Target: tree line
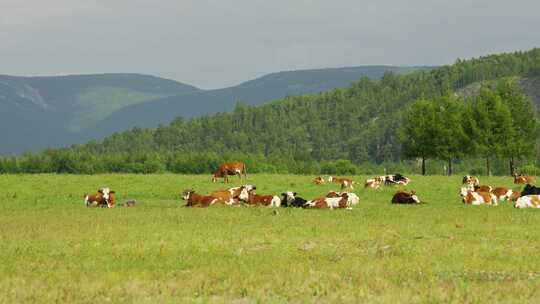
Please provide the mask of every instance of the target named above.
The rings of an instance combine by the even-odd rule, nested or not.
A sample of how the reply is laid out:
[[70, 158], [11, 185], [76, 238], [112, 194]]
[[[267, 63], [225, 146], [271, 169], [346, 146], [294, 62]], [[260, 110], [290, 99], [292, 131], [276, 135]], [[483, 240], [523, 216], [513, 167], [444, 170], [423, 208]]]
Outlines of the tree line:
[[[478, 167], [479, 162], [489, 162], [490, 169], [496, 174], [503, 174], [500, 157], [519, 164], [534, 164], [538, 155], [531, 155], [528, 133], [502, 133], [495, 130], [518, 130], [519, 118], [532, 107], [511, 80], [515, 77], [532, 77], [540, 75], [540, 48], [529, 51], [487, 56], [469, 60], [459, 60], [453, 65], [403, 75], [387, 74], [378, 82], [364, 77], [347, 88], [337, 89], [315, 95], [291, 97], [255, 107], [247, 106], [239, 102], [233, 112], [200, 117], [187, 120], [179, 117], [170, 123], [154, 129], [134, 129], [114, 134], [102, 140], [60, 149], [49, 149], [39, 153], [0, 158], [0, 172], [8, 173], [25, 172], [99, 173], [112, 172], [129, 172], [146, 173], [159, 172], [200, 173], [213, 171], [220, 162], [227, 160], [245, 160], [251, 172], [277, 172], [307, 174], [320, 173], [337, 174], [367, 173], [387, 171], [422, 172], [416, 158], [430, 159], [423, 172], [441, 174], [440, 168], [446, 165], [450, 171], [458, 172]], [[489, 83], [504, 78], [507, 85], [486, 86], [478, 96], [468, 100], [460, 100], [455, 94], [472, 83]], [[425, 126], [425, 132], [406, 123], [424, 110], [427, 116], [416, 119], [415, 124]], [[499, 145], [501, 135], [522, 141], [509, 146]], [[421, 136], [438, 139], [433, 147], [423, 146]], [[414, 142], [406, 141], [408, 134], [418, 136]], [[519, 99], [521, 110], [511, 103]], [[493, 123], [492, 115], [497, 115], [499, 123]], [[505, 111], [510, 111], [510, 120], [506, 119]], [[453, 115], [442, 115], [441, 105], [445, 112]], [[481, 137], [476, 132], [484, 132]]]

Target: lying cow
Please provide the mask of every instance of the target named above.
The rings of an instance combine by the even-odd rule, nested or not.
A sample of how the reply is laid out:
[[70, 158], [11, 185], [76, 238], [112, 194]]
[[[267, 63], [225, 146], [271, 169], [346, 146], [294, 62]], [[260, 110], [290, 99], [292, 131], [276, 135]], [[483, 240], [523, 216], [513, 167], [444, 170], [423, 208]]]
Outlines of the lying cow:
[[305, 206], [303, 205], [307, 202], [304, 198], [298, 197], [296, 192], [295, 192], [287, 191], [289, 192], [281, 193], [282, 197], [281, 202], [281, 207], [293, 207], [300, 208]]
[[529, 184], [526, 184], [526, 185], [521, 193], [521, 196], [534, 195], [540, 195], [540, 187], [533, 186]]
[[247, 193], [243, 194], [244, 188], [248, 192], [252, 191], [256, 189], [256, 187], [252, 185], [242, 185], [244, 186], [230, 188], [226, 190], [219, 190], [209, 193], [209, 195], [219, 199], [219, 200], [224, 202], [228, 205], [232, 205], [236, 203], [243, 202], [247, 202], [248, 198]]
[[386, 175], [384, 181], [385, 185], [403, 185], [403, 186], [407, 185], [410, 181], [410, 179], [406, 177], [399, 173], [391, 175]]
[[115, 191], [112, 191], [108, 188], [102, 188], [98, 189], [97, 193], [91, 194], [84, 194], [85, 203], [86, 207], [105, 207], [112, 208], [115, 203]]
[[497, 187], [490, 191], [496, 197], [497, 201], [514, 201], [521, 196], [520, 193], [513, 190], [505, 187]]
[[515, 208], [540, 208], [540, 195], [527, 195], [521, 197], [517, 199], [516, 203], [514, 205]]
[[460, 191], [460, 195], [462, 196], [463, 201], [465, 204], [476, 205], [488, 204], [489, 205], [497, 205], [497, 199], [495, 195], [491, 193], [487, 192], [477, 192], [473, 191], [466, 187], [462, 187]]
[[466, 184], [472, 186], [472, 187], [479, 186], [480, 184], [480, 182], [478, 178], [474, 176], [473, 176], [468, 175], [464, 176], [462, 180], [462, 184]]
[[240, 162], [229, 162], [220, 165], [213, 175], [212, 182], [217, 182], [218, 177], [219, 178], [223, 178], [224, 182], [228, 182], [228, 176], [231, 175], [238, 175], [238, 176], [241, 180], [243, 175], [244, 179], [247, 179], [246, 170], [246, 166], [244, 163]]
[[385, 177], [383, 176], [379, 176], [381, 177], [370, 178], [372, 179], [367, 179], [364, 184], [365, 189], [366, 188], [379, 189], [381, 185], [385, 182]]
[[534, 182], [534, 178], [531, 176], [525, 176], [521, 174], [514, 173], [513, 175], [514, 179], [514, 184], [531, 184]]
[[315, 184], [318, 185], [324, 184], [325, 181], [324, 180], [322, 177], [319, 176], [315, 178], [314, 181]]
[[259, 195], [252, 191], [247, 191], [247, 189], [243, 189], [241, 195], [240, 193], [240, 197], [244, 197], [248, 196], [246, 202], [251, 205], [260, 205], [272, 207], [280, 207], [281, 203], [281, 201], [279, 197], [274, 195]]
[[[491, 186], [487, 185], [474, 185], [473, 188], [474, 191], [477, 192], [492, 192], [493, 190], [493, 188]], [[467, 188], [470, 189], [470, 186], [472, 185], [468, 185]]]
[[330, 176], [328, 179], [329, 182], [339, 184], [341, 187], [341, 189], [350, 188], [350, 189], [354, 189], [353, 184], [355, 183], [352, 179], [344, 178], [338, 178]]
[[359, 202], [359, 197], [354, 193], [345, 192], [341, 192], [329, 191], [326, 196], [327, 198], [331, 198], [342, 197], [343, 193], [347, 194], [347, 207], [351, 207], [358, 204]]
[[323, 209], [330, 208], [328, 209], [341, 208], [348, 208], [348, 195], [347, 193], [343, 193], [338, 197], [329, 197], [319, 198], [312, 200], [306, 202], [304, 206], [306, 208]]
[[186, 202], [185, 208], [186, 207], [196, 207], [200, 208], [212, 206], [214, 204], [218, 202], [218, 199], [212, 196], [205, 195], [201, 195], [195, 192], [195, 190], [189, 189], [183, 192], [181, 196]]
[[413, 189], [410, 193], [403, 191], [399, 191], [395, 193], [391, 201], [392, 204], [419, 204], [421, 203], [414, 190]]

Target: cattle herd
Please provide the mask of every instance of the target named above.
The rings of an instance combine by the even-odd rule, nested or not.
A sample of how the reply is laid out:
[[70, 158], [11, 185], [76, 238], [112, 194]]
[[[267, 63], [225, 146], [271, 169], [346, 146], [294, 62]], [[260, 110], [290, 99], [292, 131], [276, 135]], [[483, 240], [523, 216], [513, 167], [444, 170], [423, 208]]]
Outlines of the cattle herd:
[[[261, 195], [256, 193], [257, 188], [253, 185], [244, 185], [211, 192], [207, 194], [201, 194], [192, 189], [185, 190], [180, 196], [186, 201], [186, 207], [201, 208], [220, 205], [229, 206], [250, 206], [289, 207], [323, 209], [345, 208], [349, 209], [358, 204], [360, 199], [355, 193], [343, 191], [354, 189], [355, 181], [348, 178], [340, 178], [331, 176], [326, 179], [320, 176], [313, 179], [316, 186], [328, 183], [340, 185], [341, 192], [331, 191], [321, 197], [308, 200], [298, 196], [296, 192], [290, 191], [283, 192], [280, 196], [276, 195]], [[513, 202], [515, 208], [540, 208], [540, 188], [532, 185], [533, 177], [514, 174], [514, 184], [525, 184], [523, 190], [519, 191], [502, 187], [494, 187], [487, 185], [482, 185], [477, 177], [467, 175], [463, 178], [460, 193], [464, 204], [479, 205], [485, 204], [494, 206], [503, 201]], [[86, 207], [114, 207], [116, 202], [115, 192], [107, 188], [102, 188], [93, 194], [84, 194], [84, 200]], [[377, 189], [383, 186], [399, 185], [404, 186], [409, 184], [410, 179], [398, 173], [394, 174], [374, 177], [366, 180], [364, 184], [365, 188]], [[222, 164], [212, 177], [214, 183], [218, 177], [228, 181], [227, 175], [238, 175], [241, 179], [246, 177], [245, 164], [238, 162]], [[421, 202], [415, 191], [407, 192], [403, 190], [398, 190], [391, 199], [392, 204], [420, 204]], [[130, 207], [135, 206], [136, 201], [129, 201], [117, 206]]]

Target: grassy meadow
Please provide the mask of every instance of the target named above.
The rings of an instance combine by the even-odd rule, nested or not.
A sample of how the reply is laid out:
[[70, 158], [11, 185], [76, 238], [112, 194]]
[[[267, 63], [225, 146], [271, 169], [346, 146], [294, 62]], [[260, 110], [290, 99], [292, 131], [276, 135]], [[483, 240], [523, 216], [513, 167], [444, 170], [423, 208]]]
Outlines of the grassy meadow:
[[[355, 188], [361, 203], [352, 210], [309, 210], [280, 208], [277, 213], [268, 208], [216, 207], [205, 209], [184, 208], [179, 194], [188, 187], [205, 193], [239, 184], [237, 178], [232, 178], [229, 185], [211, 183], [209, 175], [190, 176], [169, 174], [151, 175], [0, 175], [0, 303], [167, 303], [171, 302], [264, 303], [284, 302], [389, 303], [407, 302], [452, 303], [538, 303], [540, 299], [540, 210], [518, 210], [503, 202], [498, 207], [462, 205], [458, 194], [462, 177], [414, 176], [407, 190], [415, 189], [426, 205], [396, 206], [389, 204], [395, 188], [389, 187], [378, 190]], [[314, 176], [268, 175], [248, 175], [260, 194], [279, 194], [287, 190], [294, 190], [307, 199], [323, 196], [329, 190], [339, 188], [333, 185], [316, 186], [312, 182]], [[135, 198], [138, 206], [132, 208], [84, 208], [83, 194], [106, 185], [116, 191], [118, 203]], [[480, 177], [482, 184], [514, 187], [510, 177]], [[354, 180], [363, 181], [366, 176], [357, 176]]]

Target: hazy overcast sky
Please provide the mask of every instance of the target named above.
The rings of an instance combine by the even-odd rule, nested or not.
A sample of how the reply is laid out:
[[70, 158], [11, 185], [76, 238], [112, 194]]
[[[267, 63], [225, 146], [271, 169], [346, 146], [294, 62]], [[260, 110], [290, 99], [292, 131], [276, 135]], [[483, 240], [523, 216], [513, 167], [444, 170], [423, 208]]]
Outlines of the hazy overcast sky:
[[275, 71], [316, 68], [383, 64], [392, 65], [436, 65], [454, 62], [457, 57], [464, 58], [496, 52], [522, 50], [540, 46], [540, 0], [263, 0], [0, 0], [0, 74], [37, 75], [118, 72], [134, 72], [166, 77], [205, 88], [216, 88], [230, 85]]

